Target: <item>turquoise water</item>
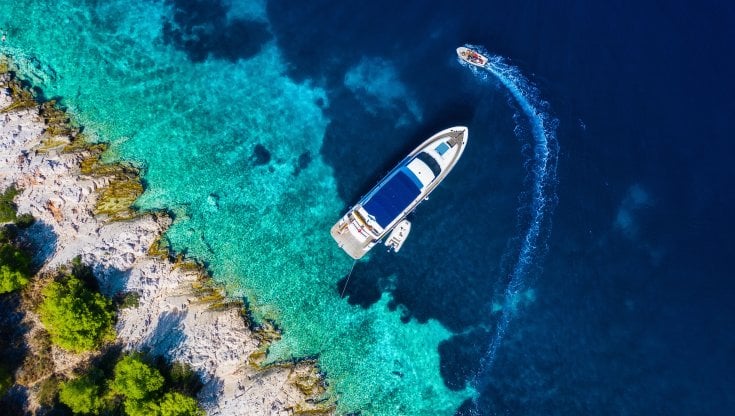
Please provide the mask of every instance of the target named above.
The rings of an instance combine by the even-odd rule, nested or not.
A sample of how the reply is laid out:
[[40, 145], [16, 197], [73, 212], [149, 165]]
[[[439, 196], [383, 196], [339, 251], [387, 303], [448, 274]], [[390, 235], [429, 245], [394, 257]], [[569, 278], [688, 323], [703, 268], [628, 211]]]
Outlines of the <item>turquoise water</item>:
[[[161, 39], [161, 23], [172, 11], [160, 2], [24, 1], [0, 4], [0, 27], [8, 35], [0, 50], [14, 58], [24, 74], [49, 97], [58, 95], [87, 131], [112, 144], [108, 159], [133, 160], [143, 168], [147, 190], [137, 203], [140, 209], [166, 209], [174, 213], [176, 220], [166, 236], [174, 249], [206, 262], [217, 280], [226, 283], [232, 294], [245, 296], [259, 319], [272, 319], [284, 330], [284, 339], [272, 347], [270, 360], [319, 355], [320, 364], [339, 399], [339, 411], [361, 410], [366, 414], [450, 414], [473, 393], [471, 388], [451, 392], [441, 379], [438, 344], [453, 335], [435, 320], [402, 322], [400, 308], [391, 311], [387, 294], [369, 308], [348, 305], [333, 288], [353, 264], [335, 245], [327, 232], [347, 202], [340, 200], [331, 168], [321, 160], [320, 150], [329, 120], [325, 115], [330, 100], [318, 80], [295, 81], [286, 75], [287, 64], [273, 40], [245, 60], [212, 59], [194, 60]], [[268, 23], [261, 2], [230, 10], [229, 20], [239, 17]], [[271, 162], [260, 164], [267, 155], [253, 156], [257, 144], [266, 148]]]

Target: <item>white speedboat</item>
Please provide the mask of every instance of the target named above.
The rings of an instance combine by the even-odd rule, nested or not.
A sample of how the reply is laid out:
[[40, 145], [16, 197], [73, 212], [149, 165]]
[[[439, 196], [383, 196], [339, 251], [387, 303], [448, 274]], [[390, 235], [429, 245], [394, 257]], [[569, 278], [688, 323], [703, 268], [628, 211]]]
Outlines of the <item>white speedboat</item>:
[[456, 50], [459, 57], [466, 62], [479, 67], [484, 67], [488, 63], [489, 59], [485, 56], [481, 54], [477, 51], [469, 48], [464, 47], [460, 47]]
[[447, 175], [455, 165], [464, 151], [468, 137], [468, 127], [458, 126], [438, 132], [415, 149], [382, 179], [331, 228], [331, 234], [341, 248], [354, 259], [360, 259], [378, 242], [401, 223], [399, 232], [390, 236], [386, 244], [397, 252], [403, 244], [410, 230], [410, 223], [402, 223], [405, 219], [436, 187]]

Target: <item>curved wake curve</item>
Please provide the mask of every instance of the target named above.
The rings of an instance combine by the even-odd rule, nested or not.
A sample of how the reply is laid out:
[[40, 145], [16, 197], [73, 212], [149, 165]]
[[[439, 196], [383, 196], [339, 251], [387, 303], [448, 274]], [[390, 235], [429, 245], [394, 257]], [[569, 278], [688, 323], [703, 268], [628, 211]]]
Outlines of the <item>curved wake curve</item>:
[[[521, 74], [519, 69], [511, 65], [502, 57], [490, 54], [481, 46], [468, 44], [464, 46], [478, 51], [489, 58], [488, 64], [481, 68], [475, 67], [459, 59], [460, 63], [472, 69], [474, 74], [484, 79], [490, 74], [498, 79], [511, 94], [530, 124], [533, 141], [533, 154], [526, 163], [530, 163], [528, 182], [530, 186], [530, 200], [528, 224], [520, 235], [520, 245], [518, 253], [509, 272], [507, 285], [503, 294], [505, 305], [510, 305], [522, 289], [531, 268], [542, 254], [545, 249], [546, 237], [550, 228], [550, 215], [555, 205], [556, 199], [555, 189], [558, 146], [556, 135], [558, 120], [549, 115], [547, 102], [541, 99], [537, 88]], [[492, 367], [499, 347], [513, 314], [513, 308], [504, 307], [491, 342], [471, 383], [480, 393], [487, 384], [487, 374]], [[516, 134], [520, 136], [523, 130], [516, 128]]]

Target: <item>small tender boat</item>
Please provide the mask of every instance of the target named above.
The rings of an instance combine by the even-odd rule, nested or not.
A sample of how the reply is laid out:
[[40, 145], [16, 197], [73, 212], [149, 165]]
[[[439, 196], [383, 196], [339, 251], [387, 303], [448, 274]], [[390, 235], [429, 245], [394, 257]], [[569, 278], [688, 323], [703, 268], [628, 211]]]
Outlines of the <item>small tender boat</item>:
[[379, 241], [391, 232], [385, 244], [397, 252], [401, 248], [410, 230], [410, 223], [404, 219], [437, 187], [455, 165], [464, 151], [468, 137], [468, 127], [458, 126], [438, 132], [415, 149], [394, 168], [331, 228], [331, 235], [342, 249], [355, 259], [360, 259]]
[[404, 219], [396, 225], [394, 229], [392, 230], [384, 244], [390, 249], [397, 253], [400, 249], [405, 241], [410, 231], [411, 227], [411, 223], [406, 219]]
[[464, 47], [460, 47], [456, 50], [459, 57], [466, 62], [476, 66], [482, 67], [486, 65], [489, 59], [487, 57], [472, 49]]

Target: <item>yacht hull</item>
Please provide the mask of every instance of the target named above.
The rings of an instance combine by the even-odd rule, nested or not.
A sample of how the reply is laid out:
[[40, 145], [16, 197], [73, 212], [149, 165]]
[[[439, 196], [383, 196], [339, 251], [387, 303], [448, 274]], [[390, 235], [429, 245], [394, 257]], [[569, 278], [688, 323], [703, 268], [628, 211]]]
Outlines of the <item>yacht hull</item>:
[[340, 247], [354, 259], [361, 259], [378, 242], [386, 236], [420, 204], [441, 182], [454, 167], [464, 151], [468, 137], [468, 129], [462, 125], [437, 132], [411, 152], [356, 204], [331, 228], [330, 233]]

